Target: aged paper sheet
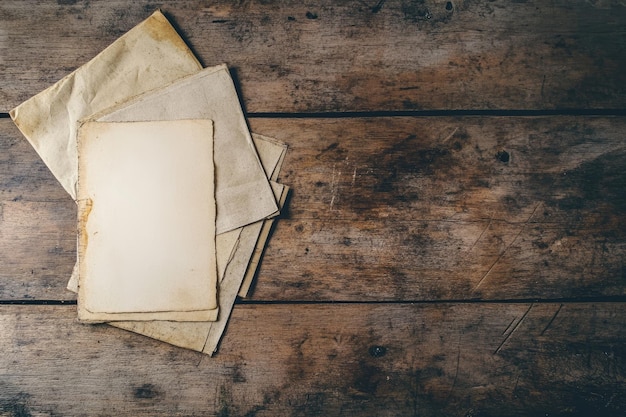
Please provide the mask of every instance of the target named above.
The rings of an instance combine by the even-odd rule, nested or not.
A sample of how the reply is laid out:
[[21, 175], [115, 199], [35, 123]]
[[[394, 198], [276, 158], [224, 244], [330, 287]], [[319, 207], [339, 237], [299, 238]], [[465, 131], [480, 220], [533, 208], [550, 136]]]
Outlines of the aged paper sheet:
[[77, 174], [76, 131], [79, 120], [143, 92], [162, 86], [178, 78], [200, 71], [201, 65], [160, 11], [157, 12], [122, 36], [90, 61], [45, 90], [16, 107], [10, 113], [12, 119], [68, 193], [75, 199]]
[[148, 320], [161, 319], [195, 321], [215, 319], [217, 314], [217, 272], [215, 242], [215, 208], [212, 122], [208, 120], [168, 121], [107, 123], [103, 122], [87, 122], [80, 127], [78, 138], [79, 175], [78, 180], [79, 226], [79, 285], [78, 308], [80, 321], [129, 320]]
[[[265, 241], [258, 238], [265, 221], [260, 221], [226, 234], [238, 233], [227, 240], [219, 241], [225, 234], [219, 235], [217, 241], [218, 260], [220, 252], [231, 254], [223, 273], [220, 267], [220, 282], [218, 294], [220, 312], [218, 320], [212, 323], [208, 322], [203, 323], [158, 321], [152, 322], [119, 322], [109, 323], [115, 326], [182, 347], [206, 353], [212, 355], [216, 350], [221, 337], [224, 331], [240, 286], [245, 274], [252, 255], [258, 245], [265, 245]], [[265, 136], [253, 134], [253, 138], [265, 171], [270, 172], [275, 180], [278, 176], [287, 146]], [[276, 198], [283, 203], [288, 188], [275, 183], [273, 186], [277, 193]]]
[[101, 121], [136, 121], [194, 119], [200, 118], [214, 120], [215, 165], [216, 172], [217, 230], [218, 234], [261, 220], [277, 213], [278, 207], [267, 177], [264, 172], [248, 129], [230, 73], [224, 64], [201, 71], [176, 81], [165, 87], [142, 94], [126, 102], [93, 115], [90, 119]]

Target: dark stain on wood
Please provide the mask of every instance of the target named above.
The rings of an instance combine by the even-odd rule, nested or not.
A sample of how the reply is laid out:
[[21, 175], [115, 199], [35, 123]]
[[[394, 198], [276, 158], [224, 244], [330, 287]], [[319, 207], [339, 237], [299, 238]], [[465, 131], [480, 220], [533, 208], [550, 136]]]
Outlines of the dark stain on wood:
[[[440, 169], [446, 169], [453, 163], [453, 158], [449, 150], [445, 146], [425, 147], [416, 135], [409, 135], [386, 149], [382, 150], [380, 155], [373, 155], [367, 165], [377, 167], [378, 176], [377, 182], [374, 186], [374, 192], [394, 195], [395, 204], [411, 202], [419, 199], [419, 192], [414, 189], [408, 192], [411, 188], [411, 181], [417, 178], [433, 175]], [[370, 199], [362, 195], [358, 191], [352, 195], [351, 202], [360, 206], [373, 203]]]
[[372, 7], [371, 12], [374, 13], [374, 14], [379, 12], [382, 8], [386, 0], [379, 0], [377, 4], [376, 5]]
[[162, 394], [156, 386], [149, 383], [147, 383], [133, 389], [133, 397], [137, 399], [154, 399], [158, 397], [162, 396]]
[[231, 367], [233, 368], [230, 368], [232, 381], [235, 383], [243, 383], [247, 382], [247, 380], [242, 370], [242, 364], [238, 363], [234, 363], [236, 364]]
[[217, 417], [229, 417], [233, 415], [237, 415], [233, 402], [232, 394], [226, 385], [221, 385], [219, 391], [218, 404], [219, 408], [217, 413]]
[[[31, 396], [29, 393], [22, 391], [15, 385], [7, 381], [11, 378], [3, 378], [0, 382], [0, 415], [10, 417], [30, 417], [34, 414], [30, 406]], [[51, 412], [50, 415], [57, 415]]]
[[426, 4], [426, 0], [412, 0], [408, 1], [404, 1], [402, 4], [402, 10], [405, 19], [410, 20], [416, 22], [420, 20], [425, 20], [433, 18], [429, 8]]
[[361, 398], [370, 396], [375, 394], [379, 385], [384, 378], [383, 372], [380, 368], [365, 361], [358, 361], [355, 367], [353, 367], [353, 383], [352, 381], [350, 396], [354, 398]]

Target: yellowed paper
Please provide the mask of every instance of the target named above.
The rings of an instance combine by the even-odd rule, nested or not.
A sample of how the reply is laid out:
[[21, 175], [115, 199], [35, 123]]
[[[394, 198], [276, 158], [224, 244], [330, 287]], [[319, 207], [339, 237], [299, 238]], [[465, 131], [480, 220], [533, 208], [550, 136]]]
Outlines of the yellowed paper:
[[[259, 240], [259, 235], [263, 225], [263, 220], [236, 230], [239, 232], [235, 241], [230, 240], [234, 247], [226, 245], [225, 241], [218, 240], [222, 235], [218, 236], [217, 244], [218, 260], [220, 251], [232, 254], [228, 263], [224, 274], [220, 274], [220, 283], [218, 295], [220, 310], [220, 316], [216, 322], [194, 323], [190, 322], [178, 323], [158, 321], [154, 322], [119, 322], [109, 323], [114, 326], [148, 336], [177, 346], [202, 352], [212, 355], [215, 351], [225, 328], [250, 259]], [[272, 172], [276, 179], [284, 156], [285, 145], [270, 138], [261, 135], [253, 134], [253, 140], [258, 150], [265, 172]], [[281, 195], [285, 193], [286, 186], [274, 186], [278, 194], [276, 198], [281, 201]]]
[[225, 65], [205, 69], [197, 73], [174, 82], [166, 87], [148, 92], [122, 104], [93, 115], [90, 119], [101, 121], [138, 121], [192, 119], [202, 118], [214, 120], [215, 167], [216, 171], [217, 233], [220, 234], [257, 221], [277, 213], [278, 207], [267, 178], [262, 167], [246, 123], [230, 73]]
[[159, 10], [125, 34], [87, 63], [52, 86], [16, 107], [10, 113], [13, 120], [66, 191], [75, 199], [77, 174], [76, 133], [77, 121], [143, 92], [159, 87], [179, 78], [199, 71], [201, 66], [184, 42]]
[[215, 213], [212, 122], [208, 120], [181, 120], [173, 121], [110, 123], [88, 122], [79, 128], [79, 167], [78, 190], [79, 216], [79, 286], [78, 301], [79, 319], [83, 321], [168, 319], [190, 321], [213, 320], [217, 312], [217, 273], [215, 243]]
[[[262, 164], [264, 171], [274, 182], [277, 178], [287, 149], [286, 145], [272, 138], [262, 135], [252, 133], [252, 138]], [[242, 227], [228, 232], [217, 235], [216, 240], [217, 263], [219, 282], [223, 279], [226, 267], [232, 258], [235, 256], [237, 244], [241, 233]], [[76, 264], [67, 285], [67, 289], [76, 293], [78, 292], [78, 270]], [[254, 249], [259, 258], [268, 236], [267, 234], [263, 240], [259, 239], [256, 244], [258, 247]], [[280, 199], [280, 194], [274, 191], [276, 199]], [[258, 258], [255, 263], [258, 264]]]

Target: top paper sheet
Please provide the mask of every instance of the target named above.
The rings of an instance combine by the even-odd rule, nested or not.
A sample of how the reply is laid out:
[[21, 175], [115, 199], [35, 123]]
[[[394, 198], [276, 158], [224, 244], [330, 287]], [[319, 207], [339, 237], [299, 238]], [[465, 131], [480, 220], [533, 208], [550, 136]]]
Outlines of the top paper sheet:
[[79, 319], [89, 321], [130, 318], [117, 316], [105, 316], [100, 313], [191, 312], [188, 316], [176, 316], [190, 321], [212, 319], [211, 311], [217, 308], [217, 275], [215, 245], [215, 210], [212, 124], [210, 120], [181, 120], [177, 121], [110, 123], [87, 122], [79, 130], [79, 171], [78, 192], [79, 214]]
[[77, 121], [140, 93], [159, 87], [176, 79], [196, 72], [202, 68], [200, 64], [161, 12], [158, 11], [121, 37], [90, 61], [49, 88], [21, 104], [10, 112], [11, 117], [57, 179], [72, 197], [76, 199], [77, 164], [76, 139]]

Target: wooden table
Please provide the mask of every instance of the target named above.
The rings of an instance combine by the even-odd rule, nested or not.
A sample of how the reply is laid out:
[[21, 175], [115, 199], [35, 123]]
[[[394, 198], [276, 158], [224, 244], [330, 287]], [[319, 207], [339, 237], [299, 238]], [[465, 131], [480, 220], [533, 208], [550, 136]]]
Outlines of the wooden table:
[[296, 1], [38, 1], [3, 0], [0, 4], [0, 112], [5, 112], [76, 68], [161, 6], [205, 66], [226, 62], [234, 69], [252, 130], [278, 138], [290, 146], [280, 181], [294, 189], [289, 206], [275, 228], [250, 299], [238, 302], [217, 356], [212, 358], [110, 327], [77, 324], [74, 296], [64, 289], [75, 259], [75, 206], [5, 113], [0, 120], [0, 416], [130, 415], [135, 416], [526, 416], [626, 415], [626, 137], [626, 4], [617, 0], [373, 0], [300, 2]]

